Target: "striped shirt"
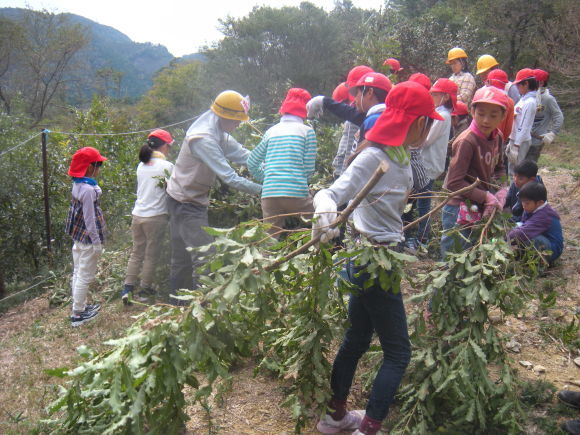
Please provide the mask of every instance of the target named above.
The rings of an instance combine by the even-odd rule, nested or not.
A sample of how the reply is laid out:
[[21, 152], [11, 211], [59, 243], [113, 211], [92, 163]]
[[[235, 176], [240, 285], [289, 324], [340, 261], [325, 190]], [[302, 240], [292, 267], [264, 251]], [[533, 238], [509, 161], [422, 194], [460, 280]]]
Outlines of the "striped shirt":
[[279, 123], [270, 128], [265, 134], [262, 140], [249, 156], [247, 162], [248, 168], [253, 177], [262, 184], [262, 198], [273, 197], [305, 197], [309, 196], [308, 179], [314, 172], [317, 147], [316, 137], [313, 129], [303, 123], [302, 118], [291, 115], [283, 115]]

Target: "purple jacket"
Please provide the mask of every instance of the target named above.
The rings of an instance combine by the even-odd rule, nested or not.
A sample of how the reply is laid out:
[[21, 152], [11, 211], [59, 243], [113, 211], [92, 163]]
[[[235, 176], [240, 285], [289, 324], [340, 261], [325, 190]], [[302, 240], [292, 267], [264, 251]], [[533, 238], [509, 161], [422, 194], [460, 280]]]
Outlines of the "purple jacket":
[[546, 203], [532, 213], [523, 212], [522, 221], [522, 225], [511, 230], [508, 234], [508, 240], [517, 239], [525, 243], [534, 239], [539, 236], [545, 236], [549, 241], [555, 258], [559, 257], [563, 249], [563, 237], [559, 214], [547, 203]]

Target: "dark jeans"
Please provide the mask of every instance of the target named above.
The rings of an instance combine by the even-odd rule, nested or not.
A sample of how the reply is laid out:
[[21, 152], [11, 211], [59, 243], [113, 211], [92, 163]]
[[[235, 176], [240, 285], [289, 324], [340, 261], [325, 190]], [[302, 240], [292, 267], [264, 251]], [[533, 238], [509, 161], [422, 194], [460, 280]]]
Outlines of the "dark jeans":
[[[377, 279], [369, 289], [363, 290], [363, 285], [369, 275], [364, 272], [364, 266], [356, 266], [350, 261], [346, 268], [347, 279], [358, 287], [350, 297], [349, 308], [349, 319], [351, 324], [346, 333], [342, 344], [334, 361], [331, 379], [333, 398], [346, 401], [359, 360], [369, 348], [373, 334], [377, 332], [383, 353], [383, 362], [375, 378], [365, 413], [372, 419], [384, 420], [410, 360], [411, 352], [405, 311], [401, 292], [395, 294], [389, 289], [382, 289]], [[360, 277], [355, 275], [363, 269]]]
[[200, 253], [196, 251], [188, 252], [186, 248], [203, 246], [212, 242], [212, 237], [203, 230], [201, 226], [208, 226], [208, 207], [187, 203], [182, 203], [168, 196], [167, 203], [168, 207], [171, 238], [171, 257], [170, 286], [172, 293], [180, 289], [195, 289], [198, 285], [196, 269], [203, 264]]
[[471, 229], [460, 230], [461, 235], [449, 231], [457, 226], [457, 219], [459, 212], [459, 206], [449, 205], [445, 205], [442, 209], [442, 226], [443, 234], [440, 243], [441, 260], [445, 260], [448, 251], [458, 252], [458, 250], [464, 250], [472, 244], [468, 241], [471, 235]]

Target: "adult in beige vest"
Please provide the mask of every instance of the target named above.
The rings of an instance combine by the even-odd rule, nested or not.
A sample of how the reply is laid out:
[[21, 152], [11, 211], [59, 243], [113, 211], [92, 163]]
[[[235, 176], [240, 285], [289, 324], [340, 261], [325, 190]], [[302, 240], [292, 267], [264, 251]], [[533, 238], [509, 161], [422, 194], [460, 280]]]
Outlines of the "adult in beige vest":
[[228, 161], [244, 166], [250, 153], [230, 135], [242, 121], [248, 121], [249, 101], [234, 91], [224, 91], [218, 95], [208, 111], [203, 114], [189, 127], [183, 142], [173, 171], [167, 187], [172, 251], [171, 260], [170, 287], [173, 295], [178, 289], [194, 289], [198, 286], [196, 269], [203, 264], [197, 251], [188, 252], [186, 248], [202, 246], [212, 242], [212, 238], [201, 228], [208, 225], [209, 191], [218, 176], [222, 182], [236, 189], [248, 193], [257, 195], [261, 194], [261, 185], [252, 182], [238, 175], [230, 165]]

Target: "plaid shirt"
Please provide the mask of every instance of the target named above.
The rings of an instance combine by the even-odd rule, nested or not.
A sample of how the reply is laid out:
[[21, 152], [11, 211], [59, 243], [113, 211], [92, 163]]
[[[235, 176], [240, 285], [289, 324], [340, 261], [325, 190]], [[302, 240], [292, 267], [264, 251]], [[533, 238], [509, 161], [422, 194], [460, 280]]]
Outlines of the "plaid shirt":
[[[97, 242], [92, 240], [86, 226], [83, 210], [83, 202], [79, 199], [73, 197], [70, 206], [65, 228], [66, 233], [70, 235], [74, 241], [91, 244], [98, 244]], [[97, 195], [94, 202], [95, 222], [100, 241], [99, 244], [104, 242], [105, 221], [99, 203], [99, 195]]]
[[476, 83], [474, 77], [470, 73], [462, 71], [458, 74], [452, 74], [450, 78], [458, 87], [457, 99], [462, 102], [468, 105], [470, 104], [476, 89]]

